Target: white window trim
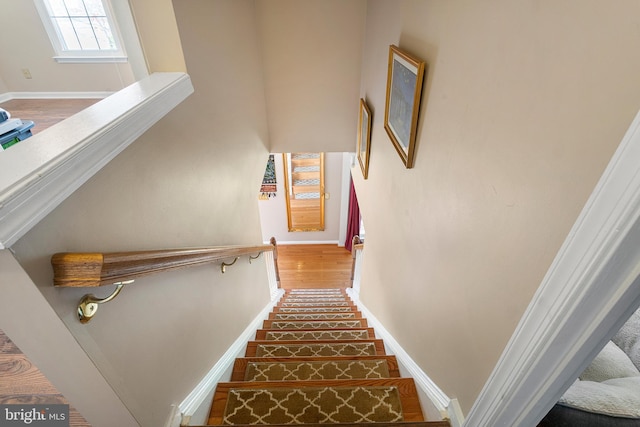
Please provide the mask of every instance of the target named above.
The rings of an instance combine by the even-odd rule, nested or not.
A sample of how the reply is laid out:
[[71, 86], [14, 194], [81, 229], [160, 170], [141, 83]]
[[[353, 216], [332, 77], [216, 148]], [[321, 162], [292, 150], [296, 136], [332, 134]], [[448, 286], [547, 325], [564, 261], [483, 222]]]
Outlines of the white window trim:
[[102, 0], [104, 5], [105, 11], [118, 48], [117, 50], [113, 51], [85, 50], [87, 51], [76, 50], [66, 51], [62, 49], [62, 45], [58, 34], [51, 21], [49, 12], [43, 0], [34, 0], [34, 2], [42, 21], [55, 53], [53, 59], [59, 63], [124, 63], [128, 61], [119, 27], [110, 0]]

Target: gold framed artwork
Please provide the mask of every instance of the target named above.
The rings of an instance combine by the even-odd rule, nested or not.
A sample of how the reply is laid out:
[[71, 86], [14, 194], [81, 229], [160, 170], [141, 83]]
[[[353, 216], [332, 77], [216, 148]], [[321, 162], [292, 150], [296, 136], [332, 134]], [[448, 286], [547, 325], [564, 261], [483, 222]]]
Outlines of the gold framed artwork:
[[367, 179], [368, 175], [370, 151], [371, 133], [371, 125], [372, 121], [371, 117], [371, 113], [364, 99], [360, 99], [359, 116], [359, 122], [357, 142], [357, 156], [362, 172], [364, 179]]
[[389, 49], [389, 57], [384, 126], [396, 150], [400, 156], [406, 168], [413, 167], [417, 127], [425, 66], [424, 62], [402, 51], [392, 44]]

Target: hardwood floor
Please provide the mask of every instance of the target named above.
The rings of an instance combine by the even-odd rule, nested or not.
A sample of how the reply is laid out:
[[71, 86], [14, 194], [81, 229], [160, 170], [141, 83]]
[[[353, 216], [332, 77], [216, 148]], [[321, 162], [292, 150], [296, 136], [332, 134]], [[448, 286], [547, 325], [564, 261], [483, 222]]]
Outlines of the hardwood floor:
[[101, 99], [14, 99], [0, 104], [0, 108], [7, 110], [11, 114], [12, 118], [19, 118], [23, 120], [30, 120], [35, 122], [35, 126], [31, 129], [32, 134], [36, 134], [44, 130], [99, 101]]
[[303, 288], [347, 288], [352, 286], [350, 281], [352, 265], [352, 254], [344, 248], [333, 244], [315, 244], [311, 245], [278, 245], [278, 265], [282, 289]]
[[[0, 329], [0, 404], [70, 404], [65, 398], [47, 379], [40, 371]], [[71, 406], [69, 412], [69, 427], [90, 427], [89, 423]]]

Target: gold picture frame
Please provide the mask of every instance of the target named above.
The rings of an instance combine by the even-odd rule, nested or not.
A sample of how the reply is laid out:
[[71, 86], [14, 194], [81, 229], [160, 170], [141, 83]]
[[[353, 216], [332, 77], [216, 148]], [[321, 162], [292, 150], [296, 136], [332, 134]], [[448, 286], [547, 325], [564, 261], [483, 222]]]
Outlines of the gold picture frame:
[[357, 140], [357, 156], [362, 172], [364, 179], [368, 179], [371, 137], [371, 125], [372, 123], [371, 112], [364, 99], [360, 99], [358, 135]]
[[402, 51], [396, 45], [391, 45], [389, 49], [389, 57], [384, 126], [396, 150], [400, 156], [406, 168], [413, 168], [417, 127], [425, 67], [424, 62]]

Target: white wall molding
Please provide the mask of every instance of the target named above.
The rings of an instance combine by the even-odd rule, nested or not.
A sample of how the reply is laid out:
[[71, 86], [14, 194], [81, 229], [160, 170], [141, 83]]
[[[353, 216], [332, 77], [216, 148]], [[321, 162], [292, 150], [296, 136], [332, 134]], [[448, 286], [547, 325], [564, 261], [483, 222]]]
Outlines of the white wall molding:
[[387, 331], [381, 323], [362, 303], [359, 299], [359, 293], [348, 287], [346, 291], [363, 315], [374, 329], [377, 336], [384, 340], [385, 345], [393, 355], [395, 355], [399, 363], [405, 367], [409, 374], [414, 380], [417, 386], [430, 400], [442, 416], [450, 420], [452, 427], [459, 427], [464, 419], [457, 403], [448, 397], [429, 377], [408, 354], [389, 332]]
[[14, 99], [100, 99], [105, 98], [113, 94], [115, 92], [99, 91], [100, 92], [93, 91], [89, 92], [8, 92], [0, 95], [0, 103]]
[[207, 397], [213, 393], [218, 382], [223, 381], [230, 370], [236, 358], [241, 356], [245, 350], [247, 343], [255, 336], [256, 330], [260, 328], [262, 324], [284, 293], [284, 289], [279, 289], [277, 293], [270, 303], [264, 308], [235, 341], [188, 396], [178, 405], [181, 417], [175, 417], [172, 413], [172, 419], [168, 421], [167, 425], [174, 427], [178, 427], [182, 424], [175, 424], [175, 420], [181, 421], [183, 426], [195, 422], [197, 425], [206, 423], [206, 420], [200, 420], [192, 419], [201, 406], [207, 403]]
[[183, 73], [156, 73], [110, 96], [50, 128], [0, 153], [0, 249], [9, 247], [56, 207], [60, 203], [171, 110], [194, 91], [189, 76]]
[[[334, 244], [338, 245], [338, 241], [336, 240], [325, 240], [327, 241], [320, 240], [316, 240], [312, 241], [310, 240], [308, 241], [277, 241], [278, 246], [279, 245], [299, 245], [320, 244]], [[264, 244], [269, 244], [269, 242], [265, 240]]]
[[483, 389], [468, 415], [465, 425], [470, 427], [491, 426], [534, 426], [538, 423], [622, 324], [640, 304], [640, 172], [637, 161], [640, 156], [640, 112], [634, 120], [551, 266]]

